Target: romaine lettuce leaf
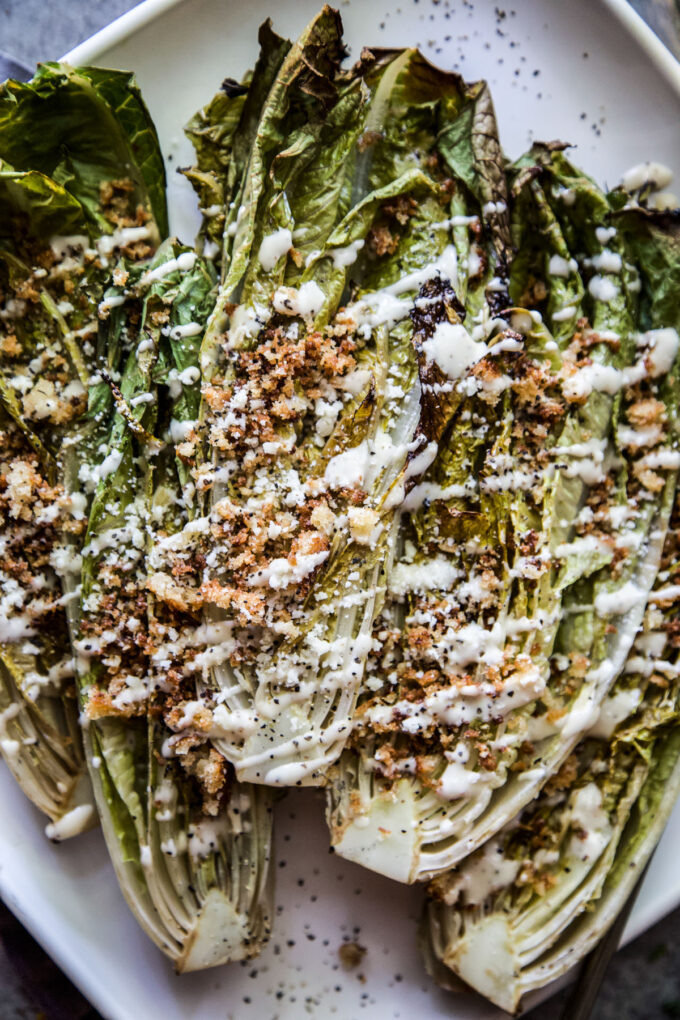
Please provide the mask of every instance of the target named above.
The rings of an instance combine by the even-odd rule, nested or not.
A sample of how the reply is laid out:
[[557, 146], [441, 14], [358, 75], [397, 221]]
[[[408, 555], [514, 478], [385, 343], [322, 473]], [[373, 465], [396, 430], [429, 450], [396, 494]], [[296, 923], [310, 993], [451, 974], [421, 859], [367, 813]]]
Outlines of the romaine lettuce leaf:
[[2, 700], [8, 735], [3, 750], [24, 791], [52, 818], [46, 833], [57, 840], [93, 824], [96, 815], [87, 798], [69, 634], [79, 591], [81, 543], [89, 504], [77, 474], [82, 462], [88, 463], [107, 434], [112, 395], [106, 382], [96, 383], [95, 371], [117, 375], [121, 338], [107, 345], [99, 334], [98, 318], [112, 311], [104, 299], [111, 266], [124, 251], [131, 259], [148, 257], [165, 223], [164, 170], [153, 125], [129, 74], [44, 65], [31, 83], [6, 82], [0, 90], [0, 279], [3, 327], [0, 349], [0, 414], [6, 462], [3, 474], [2, 516], [6, 557], [2, 564]]
[[[500, 154], [487, 92], [430, 66], [415, 50], [368, 53], [348, 73], [337, 70], [338, 22], [324, 11], [286, 55], [265, 103], [233, 223], [226, 226], [221, 289], [202, 351], [207, 449], [197, 482], [210, 489], [211, 522], [222, 531], [210, 557], [211, 582], [203, 587], [211, 619], [230, 627], [230, 639], [207, 687], [229, 707], [234, 731], [217, 744], [243, 777], [272, 784], [319, 782], [345, 741], [369, 644], [368, 631], [385, 592], [381, 564], [393, 560], [400, 505], [430, 462], [459, 400], [436, 401], [444, 380], [424, 353], [441, 317], [445, 326], [469, 316], [481, 340], [496, 329], [493, 310], [504, 289], [509, 236], [504, 176], [482, 165]], [[417, 312], [430, 301], [428, 287], [451, 289], [459, 285], [465, 304], [446, 297], [420, 329]], [[467, 147], [456, 165], [446, 131], [462, 112]], [[311, 97], [301, 86], [312, 58], [318, 71]], [[328, 56], [323, 62], [317, 39], [324, 38]], [[253, 538], [238, 531], [245, 518]]]
[[99, 233], [111, 233], [113, 225], [102, 200], [102, 190], [113, 182], [126, 181], [125, 210], [144, 214], [155, 234], [156, 242], [167, 233], [164, 168], [154, 125], [144, 104], [133, 76], [129, 73], [95, 68], [71, 68], [64, 64], [44, 63], [30, 82], [7, 81], [0, 88], [0, 157], [18, 170], [37, 170], [59, 183], [80, 202]]

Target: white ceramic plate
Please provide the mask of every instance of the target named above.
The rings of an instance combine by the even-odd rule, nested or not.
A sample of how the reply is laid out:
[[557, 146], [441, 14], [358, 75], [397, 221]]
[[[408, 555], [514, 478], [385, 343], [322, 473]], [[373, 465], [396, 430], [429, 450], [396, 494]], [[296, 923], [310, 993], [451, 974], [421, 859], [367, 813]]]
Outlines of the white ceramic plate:
[[[278, 907], [273, 941], [257, 961], [179, 978], [137, 928], [119, 892], [99, 833], [91, 833], [68, 844], [53, 847], [42, 837], [43, 822], [1, 769], [0, 778], [0, 895], [108, 1020], [239, 1020], [358, 1019], [491, 1020], [503, 1014], [473, 997], [453, 997], [434, 988], [423, 971], [415, 947], [415, 927], [420, 908], [420, 890], [397, 885], [329, 855], [320, 793], [294, 790], [277, 811]], [[651, 157], [680, 170], [680, 132], [674, 129], [680, 108], [680, 67], [622, 0], [513, 0], [501, 15], [496, 0], [341, 0], [347, 38], [356, 56], [362, 44], [419, 45], [432, 60], [460, 70], [467, 78], [486, 77], [493, 88], [503, 144], [513, 158], [533, 139], [561, 138], [577, 143], [576, 161], [603, 183], [614, 184], [628, 166]], [[212, 95], [226, 75], [238, 78], [254, 62], [258, 23], [272, 15], [277, 31], [295, 37], [319, 7], [319, 0], [249, 0], [149, 0], [66, 56], [73, 63], [93, 62], [135, 70], [159, 131], [169, 173], [173, 229], [188, 241], [198, 223], [192, 193], [173, 168], [191, 161], [191, 151], [182, 138], [182, 123]], [[680, 877], [673, 852], [680, 839], [680, 810], [676, 810], [654, 859], [625, 936], [631, 939], [680, 902]], [[356, 939], [368, 949], [362, 965], [350, 974], [341, 969], [337, 952], [344, 939]]]

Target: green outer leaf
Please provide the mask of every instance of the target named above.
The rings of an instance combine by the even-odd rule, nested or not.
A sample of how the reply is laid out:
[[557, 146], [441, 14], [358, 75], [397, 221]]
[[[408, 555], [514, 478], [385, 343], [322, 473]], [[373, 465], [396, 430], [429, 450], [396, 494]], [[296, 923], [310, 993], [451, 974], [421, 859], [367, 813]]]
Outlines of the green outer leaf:
[[166, 194], [166, 173], [156, 128], [141, 93], [134, 74], [96, 67], [79, 67], [76, 74], [90, 81], [98, 96], [107, 103], [127, 137], [134, 163], [145, 183], [152, 212], [162, 240], [169, 233]]
[[86, 226], [82, 206], [68, 191], [49, 177], [35, 170], [23, 172], [14, 170], [7, 164], [0, 161], [0, 246], [14, 248], [15, 232], [19, 223], [24, 231], [43, 238], [59, 234], [74, 234], [85, 232]]

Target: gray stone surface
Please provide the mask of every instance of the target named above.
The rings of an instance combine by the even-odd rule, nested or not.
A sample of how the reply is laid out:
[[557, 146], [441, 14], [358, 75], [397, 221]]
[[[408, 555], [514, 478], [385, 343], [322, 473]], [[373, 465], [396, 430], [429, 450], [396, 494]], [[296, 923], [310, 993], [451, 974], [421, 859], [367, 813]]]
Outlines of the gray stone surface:
[[[635, 942], [618, 953], [610, 965], [592, 1020], [667, 1020], [680, 1017], [680, 910], [676, 910]], [[29, 64], [46, 59], [55, 59], [133, 6], [131, 0], [7, 0], [0, 0], [0, 49]], [[14, 920], [0, 907], [0, 1020], [20, 1020], [42, 1016], [49, 1020], [96, 1018], [80, 996], [58, 977], [56, 969]], [[680, 14], [672, 0], [633, 0], [633, 4], [674, 51], [680, 56]], [[558, 1020], [568, 994], [563, 993], [530, 1013], [529, 1020]]]
[[630, 0], [631, 4], [651, 26], [672, 52], [680, 59], [680, 6], [677, 0], [635, 0]]
[[[611, 961], [595, 1007], [590, 1020], [667, 1020], [680, 1016], [680, 910], [676, 910], [632, 943], [618, 952]], [[561, 1013], [571, 992], [566, 990], [526, 1015], [528, 1020], [562, 1020]]]

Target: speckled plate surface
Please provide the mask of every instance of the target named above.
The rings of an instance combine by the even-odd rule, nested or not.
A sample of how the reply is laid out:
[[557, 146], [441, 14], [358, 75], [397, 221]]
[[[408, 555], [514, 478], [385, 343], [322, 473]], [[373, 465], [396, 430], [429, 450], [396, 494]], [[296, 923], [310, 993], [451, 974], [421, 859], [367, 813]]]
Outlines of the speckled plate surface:
[[[321, 793], [296, 790], [277, 806], [277, 916], [273, 942], [257, 961], [179, 978], [136, 926], [120, 895], [99, 833], [90, 833], [71, 843], [53, 847], [42, 837], [43, 821], [18, 792], [5, 769], [0, 770], [0, 895], [94, 1004], [109, 1020], [297, 1020], [308, 1015], [319, 1020], [398, 1020], [493, 1020], [504, 1015], [475, 997], [458, 997], [436, 990], [423, 971], [414, 945], [421, 890], [399, 886], [329, 855]], [[680, 111], [680, 67], [621, 0], [515, 0], [503, 8], [496, 0], [342, 0], [340, 6], [353, 54], [364, 44], [419, 45], [432, 60], [472, 78], [487, 77], [493, 89], [503, 143], [510, 157], [518, 155], [532, 139], [561, 138], [577, 144], [574, 159], [604, 184], [615, 184], [626, 167], [650, 157], [680, 170], [680, 131], [674, 130]], [[225, 76], [239, 77], [255, 59], [257, 25], [270, 15], [278, 32], [296, 36], [319, 6], [319, 0], [248, 0], [149, 0], [67, 56], [73, 63], [90, 61], [135, 70], [159, 130], [169, 172], [172, 227], [184, 239], [190, 239], [198, 222], [190, 186], [172, 170], [192, 160], [180, 128], [187, 118], [213, 94]], [[680, 839], [680, 810], [676, 810], [649, 872], [625, 936], [632, 938], [680, 902], [680, 877], [673, 852]], [[367, 952], [355, 970], [343, 971], [337, 951], [344, 941], [357, 941]]]

